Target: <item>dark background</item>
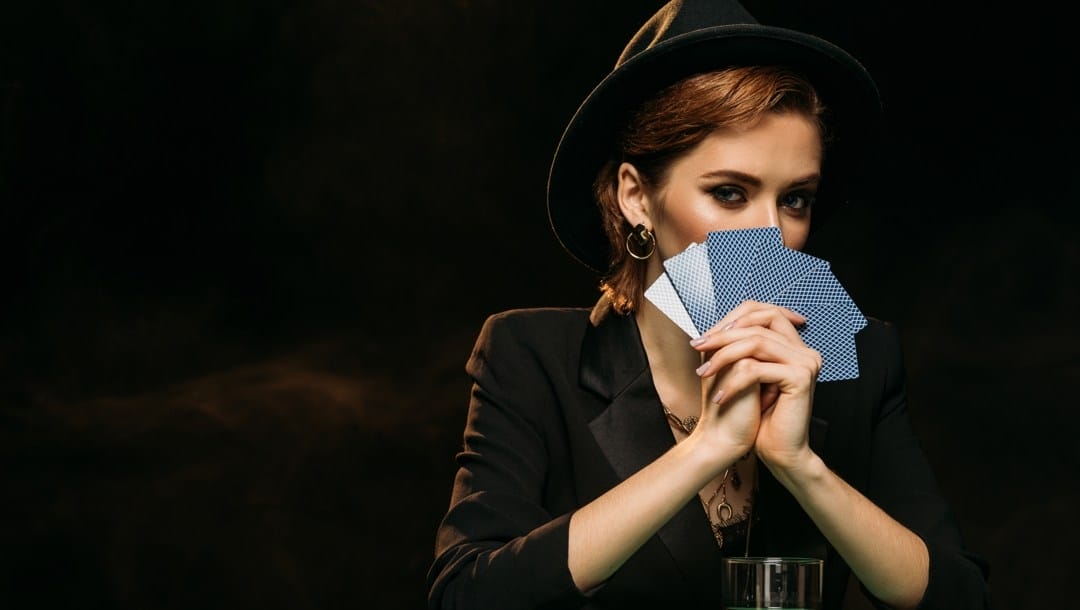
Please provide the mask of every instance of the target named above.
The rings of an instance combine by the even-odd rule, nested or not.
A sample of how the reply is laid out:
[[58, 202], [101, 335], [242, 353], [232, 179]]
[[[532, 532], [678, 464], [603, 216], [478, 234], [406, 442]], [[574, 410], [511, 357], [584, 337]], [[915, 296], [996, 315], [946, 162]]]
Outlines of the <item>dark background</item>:
[[[0, 321], [0, 608], [421, 608], [436, 524], [446, 507], [469, 391], [462, 367], [481, 323], [489, 313], [517, 306], [592, 304], [597, 280], [561, 251], [546, 225], [543, 197], [549, 159], [566, 120], [659, 1], [435, 1], [225, 0], [210, 2], [6, 2], [0, 12], [0, 229], [3, 297]], [[912, 3], [746, 1], [761, 21], [820, 33], [860, 56], [879, 82], [889, 120], [885, 173], [875, 205], [849, 210], [819, 234], [810, 251], [826, 258], [864, 312], [899, 324], [907, 353], [913, 419], [972, 548], [990, 559], [997, 609], [1069, 607], [1072, 574], [1066, 561], [1080, 542], [1074, 518], [1080, 457], [1076, 447], [1078, 359], [1077, 129], [1070, 89], [1077, 72], [1065, 18], [1044, 2], [997, 12], [975, 2], [937, 3], [932, 13]]]

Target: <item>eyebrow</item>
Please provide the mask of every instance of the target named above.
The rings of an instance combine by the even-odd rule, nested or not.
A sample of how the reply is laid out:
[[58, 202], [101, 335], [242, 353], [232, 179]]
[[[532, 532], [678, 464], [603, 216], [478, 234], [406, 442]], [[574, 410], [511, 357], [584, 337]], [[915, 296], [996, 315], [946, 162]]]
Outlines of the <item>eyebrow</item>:
[[[721, 169], [702, 174], [700, 178], [723, 178], [737, 180], [751, 185], [755, 187], [760, 187], [762, 183], [761, 178], [735, 170]], [[820, 182], [820, 174], [816, 172], [796, 179], [789, 183], [789, 187], [803, 186]]]

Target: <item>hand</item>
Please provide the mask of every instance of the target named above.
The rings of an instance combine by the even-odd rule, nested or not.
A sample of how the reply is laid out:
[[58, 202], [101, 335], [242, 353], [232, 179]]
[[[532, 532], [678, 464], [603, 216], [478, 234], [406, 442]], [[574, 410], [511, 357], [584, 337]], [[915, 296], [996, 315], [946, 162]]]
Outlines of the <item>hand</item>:
[[739, 402], [747, 392], [758, 393], [760, 401], [760, 415], [754, 447], [759, 457], [771, 468], [789, 469], [809, 457], [808, 428], [816, 379], [822, 363], [820, 354], [804, 344], [795, 329], [795, 324], [802, 324], [806, 320], [800, 315], [783, 307], [747, 300], [737, 307], [705, 334], [690, 343], [697, 349], [706, 353], [706, 361], [698, 371], [703, 378], [716, 377], [713, 393], [708, 399], [721, 413], [731, 401]]
[[760, 394], [756, 386], [745, 387], [740, 391], [731, 390], [723, 396], [723, 400], [715, 400], [716, 390], [726, 385], [735, 374], [730, 368], [702, 379], [702, 401], [701, 418], [694, 432], [708, 437], [708, 446], [725, 449], [721, 452], [726, 455], [728, 460], [724, 467], [737, 457], [745, 455], [754, 448], [761, 419]]

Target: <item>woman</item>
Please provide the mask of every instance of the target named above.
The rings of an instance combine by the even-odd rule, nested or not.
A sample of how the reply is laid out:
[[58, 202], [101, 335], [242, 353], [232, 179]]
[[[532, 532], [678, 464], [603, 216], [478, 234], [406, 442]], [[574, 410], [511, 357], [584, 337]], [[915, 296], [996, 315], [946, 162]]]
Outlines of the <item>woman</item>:
[[851, 573], [874, 603], [893, 608], [987, 608], [986, 566], [966, 551], [907, 420], [901, 355], [895, 330], [874, 318], [856, 337], [860, 373], [858, 379], [816, 384], [822, 357], [799, 339], [800, 315], [782, 307], [747, 301], [739, 306], [694, 341], [642, 295], [663, 270], [662, 261], [703, 240], [709, 231], [778, 226], [786, 246], [798, 250], [832, 203], [857, 195], [879, 108], [875, 85], [856, 60], [829, 43], [805, 34], [757, 24], [736, 2], [685, 2], [666, 4], [631, 40], [612, 73], [585, 99], [563, 136], [549, 176], [549, 213], [556, 235], [572, 256], [603, 275], [603, 296], [594, 309], [519, 309], [489, 318], [466, 367], [475, 384], [450, 508], [439, 529], [429, 579], [431, 608], [718, 607], [720, 558], [732, 554], [813, 556], [826, 558], [825, 608], [840, 608]]

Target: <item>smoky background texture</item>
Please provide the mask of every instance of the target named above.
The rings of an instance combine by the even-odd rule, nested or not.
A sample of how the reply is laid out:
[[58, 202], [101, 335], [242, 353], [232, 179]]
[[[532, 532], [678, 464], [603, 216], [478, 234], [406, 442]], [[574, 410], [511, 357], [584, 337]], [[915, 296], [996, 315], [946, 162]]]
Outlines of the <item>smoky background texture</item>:
[[[549, 160], [565, 123], [659, 1], [436, 1], [224, 0], [215, 2], [42, 0], [0, 6], [0, 232], [3, 293], [0, 342], [0, 602], [2, 608], [422, 608], [436, 525], [447, 505], [468, 397], [463, 365], [485, 316], [510, 307], [591, 305], [597, 281], [562, 251], [548, 228], [543, 198]], [[1068, 559], [1080, 541], [1071, 517], [1079, 500], [1075, 383], [1078, 377], [1076, 125], [1068, 90], [1077, 68], [1059, 9], [1046, 3], [996, 9], [974, 1], [935, 5], [853, 2], [784, 3], [746, 0], [761, 22], [805, 29], [835, 41], [863, 60], [881, 87], [889, 123], [880, 192], [873, 205], [848, 210], [816, 235], [810, 251], [826, 258], [865, 313], [897, 323], [905, 343], [913, 421], [972, 548], [989, 558], [995, 602], [1001, 610], [1067, 605]]]

